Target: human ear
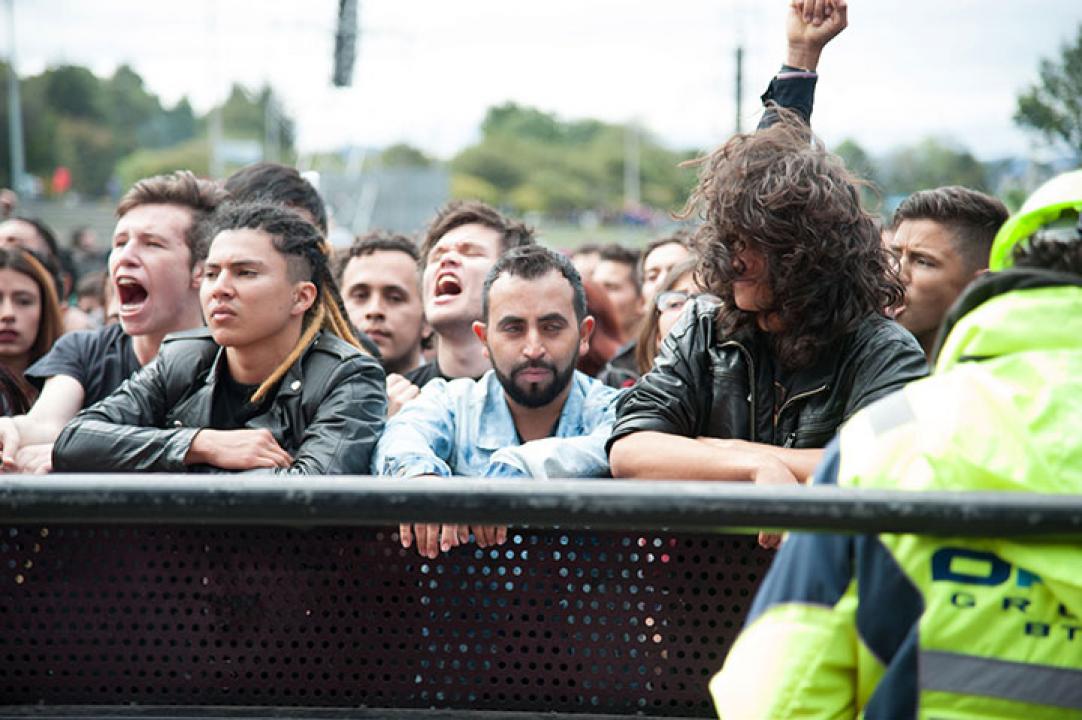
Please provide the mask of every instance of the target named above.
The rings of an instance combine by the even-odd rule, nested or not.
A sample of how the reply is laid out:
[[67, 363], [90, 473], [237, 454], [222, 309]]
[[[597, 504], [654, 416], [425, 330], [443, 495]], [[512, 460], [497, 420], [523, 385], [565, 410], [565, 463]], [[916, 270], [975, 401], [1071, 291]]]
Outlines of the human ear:
[[486, 359], [491, 359], [488, 351], [487, 336], [487, 328], [486, 324], [479, 321], [474, 321], [472, 325], [472, 329], [475, 335], [480, 341], [483, 347], [483, 353]]
[[190, 286], [193, 289], [198, 289], [200, 286], [203, 278], [204, 270], [204, 265], [203, 261], [196, 261], [192, 268]]
[[291, 316], [302, 315], [310, 309], [314, 303], [318, 295], [318, 291], [314, 283], [306, 281], [296, 283], [294, 287], [293, 307], [291, 309]]
[[579, 328], [580, 338], [580, 354], [585, 354], [589, 352], [589, 342], [595, 327], [596, 320], [591, 316], [586, 316], [581, 323]]

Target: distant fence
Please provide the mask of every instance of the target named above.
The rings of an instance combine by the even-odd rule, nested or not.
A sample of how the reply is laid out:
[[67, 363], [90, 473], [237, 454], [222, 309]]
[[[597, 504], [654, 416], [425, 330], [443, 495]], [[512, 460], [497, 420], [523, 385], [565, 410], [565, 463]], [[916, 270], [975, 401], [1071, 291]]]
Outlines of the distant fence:
[[72, 202], [57, 200], [31, 200], [21, 199], [15, 211], [16, 215], [40, 218], [53, 230], [61, 247], [69, 247], [71, 235], [76, 228], [87, 226], [93, 229], [98, 237], [98, 246], [103, 249], [110, 247], [116, 222], [115, 205], [109, 200]]
[[438, 210], [450, 198], [450, 177], [447, 169], [441, 165], [424, 168], [391, 168], [371, 170], [355, 177], [321, 171], [320, 189], [325, 201], [332, 210], [336, 224], [355, 235], [376, 229], [388, 230], [408, 234], [416, 233], [426, 226]]

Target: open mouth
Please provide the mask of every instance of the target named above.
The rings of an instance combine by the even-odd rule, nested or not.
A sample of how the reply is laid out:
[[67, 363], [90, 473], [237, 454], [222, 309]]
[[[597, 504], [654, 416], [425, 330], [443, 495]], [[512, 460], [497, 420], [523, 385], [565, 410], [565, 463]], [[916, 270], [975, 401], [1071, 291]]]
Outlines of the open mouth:
[[122, 310], [133, 310], [144, 304], [148, 297], [147, 290], [138, 282], [130, 278], [119, 278], [116, 282], [117, 294]]
[[462, 287], [460, 282], [454, 275], [447, 274], [437, 277], [436, 284], [436, 297], [449, 296], [456, 296], [462, 293]]

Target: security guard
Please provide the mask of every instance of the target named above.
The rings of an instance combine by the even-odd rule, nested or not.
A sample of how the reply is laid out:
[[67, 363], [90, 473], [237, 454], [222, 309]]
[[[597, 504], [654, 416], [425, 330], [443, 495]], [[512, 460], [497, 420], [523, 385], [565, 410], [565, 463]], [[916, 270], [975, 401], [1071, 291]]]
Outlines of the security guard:
[[[1006, 538], [980, 539], [905, 535], [853, 536], [800, 533], [788, 538], [758, 594], [746, 626], [710, 687], [721, 718], [1025, 718], [1029, 720], [1082, 718], [1082, 553], [1077, 544]], [[1082, 493], [1082, 170], [1059, 176], [1040, 188], [998, 234], [992, 250], [991, 272], [974, 282], [951, 310], [941, 334], [935, 374], [868, 407], [843, 427], [816, 474], [815, 483], [878, 489]]]

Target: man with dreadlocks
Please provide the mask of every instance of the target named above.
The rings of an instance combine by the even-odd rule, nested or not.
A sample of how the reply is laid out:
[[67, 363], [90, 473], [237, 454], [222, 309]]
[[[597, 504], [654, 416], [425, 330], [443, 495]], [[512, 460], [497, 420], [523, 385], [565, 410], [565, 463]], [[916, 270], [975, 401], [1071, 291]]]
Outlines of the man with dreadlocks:
[[180, 471], [189, 467], [233, 471], [262, 469], [300, 474], [347, 474], [368, 472], [371, 452], [382, 429], [386, 403], [383, 372], [377, 360], [364, 353], [340, 310], [341, 299], [328, 264], [328, 250], [318, 230], [293, 211], [265, 204], [241, 204], [223, 208], [214, 220], [212, 239], [206, 255], [200, 300], [209, 327], [172, 336], [164, 340], [159, 357], [100, 403], [82, 412], [64, 429], [54, 447], [53, 465], [56, 470]]

